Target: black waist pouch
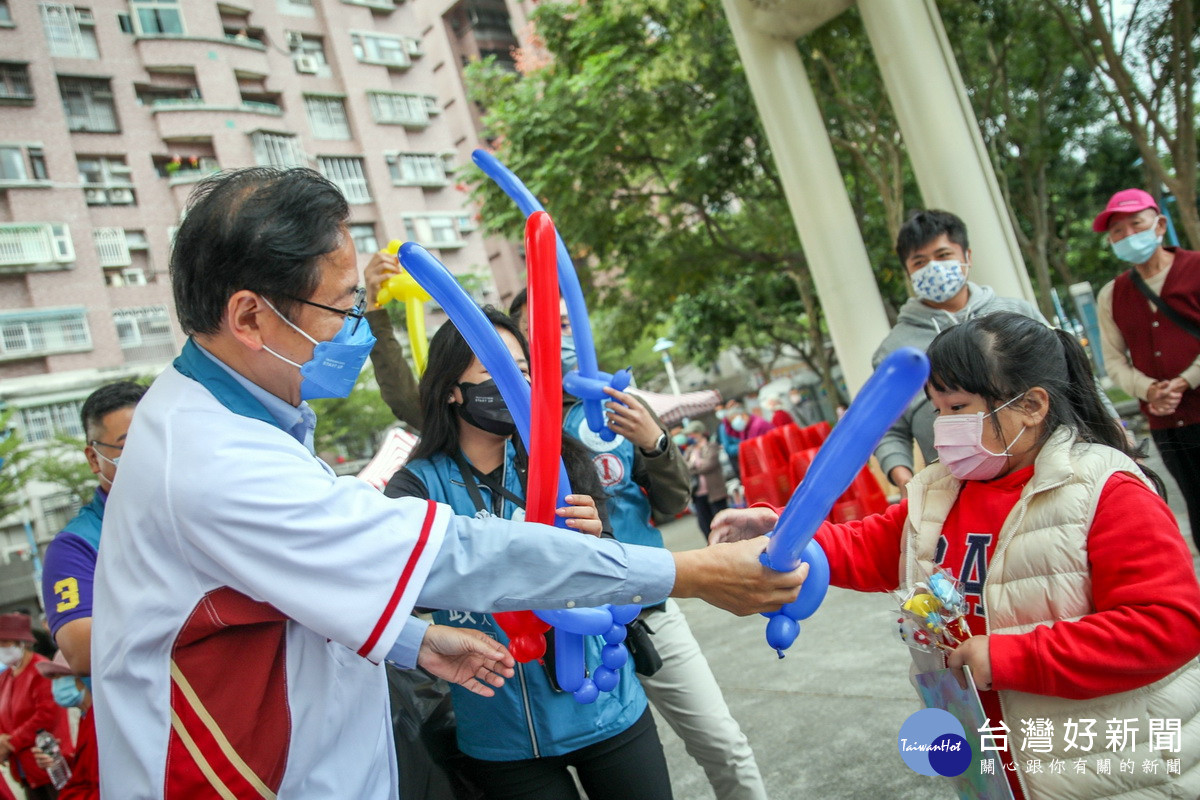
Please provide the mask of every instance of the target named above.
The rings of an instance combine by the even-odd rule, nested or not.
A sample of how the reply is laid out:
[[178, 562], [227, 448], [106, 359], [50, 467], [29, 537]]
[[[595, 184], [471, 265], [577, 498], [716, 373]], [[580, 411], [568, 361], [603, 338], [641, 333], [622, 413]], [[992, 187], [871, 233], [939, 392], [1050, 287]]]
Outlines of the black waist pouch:
[[625, 644], [633, 661], [636, 673], [646, 677], [652, 676], [661, 669], [663, 662], [651, 638], [653, 631], [642, 618], [637, 618], [627, 625], [627, 636]]

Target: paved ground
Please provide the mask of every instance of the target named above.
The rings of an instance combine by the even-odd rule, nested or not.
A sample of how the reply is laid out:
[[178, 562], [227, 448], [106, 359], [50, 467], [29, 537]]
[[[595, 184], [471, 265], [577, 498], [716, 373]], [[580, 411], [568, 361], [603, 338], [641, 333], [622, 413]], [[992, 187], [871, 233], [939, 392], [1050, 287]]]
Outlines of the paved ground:
[[[889, 597], [831, 589], [821, 609], [802, 626], [801, 636], [781, 662], [764, 642], [765, 618], [736, 618], [698, 601], [680, 602], [723, 690], [727, 701], [752, 743], [771, 799], [886, 798], [922, 800], [950, 800], [956, 796], [941, 780], [917, 775], [903, 765], [897, 751], [897, 736], [903, 720], [920, 706], [907, 679], [909, 655], [892, 630], [894, 602]], [[714, 797], [702, 770], [688, 756], [681, 741], [660, 718], [658, 722], [677, 800]], [[663, 527], [667, 545], [674, 551], [701, 546], [701, 536], [692, 517], [686, 517]], [[1171, 505], [1187, 532], [1186, 511], [1161, 461], [1150, 460], [1169, 484]], [[1200, 557], [1192, 551], [1200, 575]]]

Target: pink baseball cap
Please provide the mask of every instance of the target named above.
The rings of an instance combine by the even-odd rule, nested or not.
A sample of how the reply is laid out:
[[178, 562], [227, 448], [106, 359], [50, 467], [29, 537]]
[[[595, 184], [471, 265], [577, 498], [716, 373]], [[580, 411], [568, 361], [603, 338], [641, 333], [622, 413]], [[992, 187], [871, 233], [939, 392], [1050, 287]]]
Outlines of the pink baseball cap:
[[1152, 208], [1158, 211], [1159, 207], [1151, 195], [1140, 189], [1132, 188], [1117, 192], [1110, 199], [1104, 210], [1096, 216], [1093, 222], [1093, 231], [1101, 233], [1106, 231], [1109, 219], [1113, 214], [1122, 213], [1135, 213], [1148, 208]]

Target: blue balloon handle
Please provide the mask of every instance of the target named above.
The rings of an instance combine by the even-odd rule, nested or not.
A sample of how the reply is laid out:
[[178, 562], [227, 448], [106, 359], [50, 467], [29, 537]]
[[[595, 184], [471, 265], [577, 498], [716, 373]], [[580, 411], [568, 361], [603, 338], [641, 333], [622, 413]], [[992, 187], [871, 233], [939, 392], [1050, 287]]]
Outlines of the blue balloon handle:
[[801, 483], [789, 500], [769, 537], [767, 548], [760, 558], [764, 565], [781, 572], [791, 572], [803, 561], [811, 567], [798, 599], [769, 615], [767, 640], [781, 657], [799, 634], [798, 621], [812, 615], [823, 600], [829, 584], [829, 564], [823, 550], [813, 538], [837, 500], [850, 486], [884, 435], [929, 378], [929, 360], [918, 348], [904, 347], [888, 355], [865, 384], [815, 456]]
[[[531, 438], [531, 387], [517, 367], [502, 339], [484, 313], [443, 264], [417, 243], [407, 242], [401, 246], [398, 256], [400, 263], [446, 312], [495, 381], [513, 417], [519, 435], [528, 450]], [[557, 498], [558, 508], [566, 505], [565, 497], [571, 490], [564, 463], [560, 457]], [[564, 519], [555, 515], [555, 527], [566, 528]]]
[[[409, 242], [401, 246], [398, 256], [400, 263], [413, 277], [443, 308], [496, 382], [513, 417], [519, 434], [528, 448], [530, 440], [532, 394], [530, 386], [515, 364], [506, 346], [491, 322], [443, 264], [419, 245]], [[562, 655], [557, 661], [556, 676], [563, 687], [571, 686], [578, 703], [589, 703], [595, 700], [598, 688], [586, 674], [582, 631], [601, 636], [614, 625], [612, 606], [600, 609], [583, 608], [533, 612], [546, 622], [556, 627], [556, 652]], [[566, 506], [565, 496], [571, 491], [564, 463], [560, 457], [557, 498], [559, 507]], [[565, 529], [565, 520], [556, 516], [555, 525]], [[611, 690], [616, 682], [606, 678], [603, 684]]]
[[[557, 268], [561, 295], [566, 304], [576, 347], [579, 374], [587, 380], [597, 380], [600, 376], [592, 331], [584, 297], [577, 273], [564, 242], [556, 229]], [[472, 152], [473, 162], [510, 197], [526, 217], [537, 211], [545, 211], [541, 203], [516, 175], [490, 153], [480, 148]], [[602, 400], [593, 396], [575, 395], [584, 401], [586, 419], [590, 429], [605, 441], [612, 441], [616, 436], [604, 422]], [[567, 392], [574, 393], [563, 381]], [[604, 400], [610, 399], [601, 392]]]

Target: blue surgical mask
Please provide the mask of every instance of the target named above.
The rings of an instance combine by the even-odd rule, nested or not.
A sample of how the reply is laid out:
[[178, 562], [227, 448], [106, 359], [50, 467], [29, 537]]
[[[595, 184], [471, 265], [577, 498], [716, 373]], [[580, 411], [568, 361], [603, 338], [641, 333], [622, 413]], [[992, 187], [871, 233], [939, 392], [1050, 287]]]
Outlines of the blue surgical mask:
[[52, 692], [55, 702], [60, 706], [64, 708], [79, 707], [84, 701], [84, 691], [77, 686], [75, 675], [63, 675], [53, 678], [52, 683]]
[[315, 345], [312, 357], [302, 365], [284, 357], [264, 345], [265, 350], [281, 360], [300, 369], [303, 378], [301, 386], [301, 400], [324, 398], [344, 398], [349, 395], [376, 341], [368, 325], [361, 319], [347, 316], [341, 329], [330, 341], [318, 342], [285, 317], [268, 301], [263, 301], [287, 324]]
[[562, 369], [564, 374], [573, 370], [577, 369], [578, 362], [575, 344], [573, 335], [567, 334], [561, 337], [561, 347]]
[[732, 429], [737, 432], [742, 432], [746, 429], [748, 422], [748, 417], [743, 414], [732, 419], [730, 422]]
[[1146, 230], [1132, 234], [1116, 242], [1111, 243], [1111, 248], [1118, 259], [1134, 265], [1146, 264], [1161, 244], [1162, 238], [1156, 234], [1157, 219], [1154, 224]]
[[930, 261], [911, 275], [911, 280], [915, 294], [920, 298], [935, 303], [944, 303], [956, 296], [966, 282], [966, 276], [960, 260], [946, 260], [944, 261]]

